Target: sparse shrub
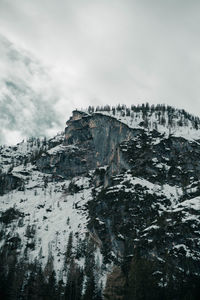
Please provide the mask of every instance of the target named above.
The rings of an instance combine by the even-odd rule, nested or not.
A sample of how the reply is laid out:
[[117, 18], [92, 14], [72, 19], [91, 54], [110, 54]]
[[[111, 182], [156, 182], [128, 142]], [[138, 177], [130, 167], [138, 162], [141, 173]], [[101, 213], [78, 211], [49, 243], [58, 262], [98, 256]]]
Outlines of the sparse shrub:
[[8, 224], [12, 222], [14, 220], [18, 219], [24, 215], [24, 214], [19, 211], [18, 210], [13, 208], [9, 208], [9, 209], [2, 213], [1, 217], [0, 218], [0, 222], [3, 222], [4, 224]]

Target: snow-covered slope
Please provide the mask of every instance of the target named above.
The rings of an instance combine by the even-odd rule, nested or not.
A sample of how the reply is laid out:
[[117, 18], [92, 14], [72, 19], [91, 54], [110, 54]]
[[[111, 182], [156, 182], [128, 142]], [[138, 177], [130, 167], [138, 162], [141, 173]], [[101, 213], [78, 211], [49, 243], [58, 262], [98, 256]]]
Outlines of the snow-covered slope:
[[141, 106], [135, 106], [127, 107], [124, 105], [119, 105], [116, 107], [111, 107], [107, 106], [103, 107], [97, 107], [95, 110], [90, 107], [86, 110], [82, 110], [87, 114], [101, 113], [100, 114], [112, 117], [127, 125], [131, 128], [144, 128], [149, 131], [156, 130], [167, 137], [167, 136], [172, 135], [178, 137], [182, 137], [191, 140], [196, 140], [200, 139], [200, 121], [198, 117], [195, 117], [187, 113], [183, 110], [173, 108], [173, 107], [163, 105], [153, 106], [155, 105], [150, 106], [148, 104]]
[[8, 173], [8, 171], [12, 169], [15, 166], [20, 165], [23, 163], [27, 163], [32, 160], [34, 160], [37, 156], [42, 154], [54, 147], [56, 145], [60, 145], [63, 143], [64, 137], [64, 133], [62, 132], [60, 133], [59, 133], [54, 137], [48, 140], [48, 142], [46, 138], [39, 139], [41, 138], [33, 138], [35, 137], [30, 138], [26, 141], [23, 140], [23, 141], [13, 146], [9, 146], [5, 145], [0, 146], [0, 172], [4, 173]]
[[[91, 188], [89, 188], [89, 178], [74, 178], [73, 182], [82, 189], [78, 193], [71, 195], [68, 191], [70, 181], [66, 180], [59, 182], [52, 182], [51, 175], [44, 178], [44, 174], [37, 171], [28, 164], [25, 168], [17, 167], [13, 169], [13, 173], [17, 176], [23, 177], [24, 172], [30, 176], [26, 176], [26, 183], [23, 191], [11, 192], [1, 197], [1, 211], [3, 214], [11, 209], [15, 211], [19, 211], [22, 217], [18, 219], [13, 218], [11, 226], [1, 227], [4, 232], [5, 237], [4, 242], [6, 242], [6, 236], [9, 235], [9, 239], [16, 237], [20, 239], [21, 246], [19, 251], [19, 258], [27, 257], [28, 261], [32, 264], [37, 259], [45, 267], [50, 256], [52, 257], [53, 267], [58, 276], [64, 270], [66, 255], [66, 250], [70, 233], [72, 231], [74, 238], [73, 244], [75, 248], [79, 239], [84, 240], [87, 229], [87, 220], [88, 214], [85, 208], [86, 204], [91, 198]], [[3, 239], [1, 245], [3, 247]]]
[[153, 108], [112, 109], [112, 111], [94, 111], [90, 108], [87, 112], [74, 111], [64, 132], [51, 139], [30, 139], [15, 146], [2, 146], [0, 150], [1, 171], [0, 176], [0, 263], [6, 272], [0, 271], [0, 294], [7, 295], [7, 290], [5, 282], [12, 281], [10, 296], [14, 293], [17, 298], [33, 299], [33, 286], [38, 299], [44, 289], [46, 294], [40, 299], [50, 299], [53, 295], [54, 299], [66, 299], [70, 295], [80, 295], [70, 299], [86, 300], [95, 299], [131, 299], [138, 291], [145, 299], [173, 299], [175, 294], [177, 299], [184, 299], [184, 295], [190, 286], [188, 297], [195, 299], [200, 280], [200, 233], [199, 229], [200, 215], [200, 188], [199, 184], [200, 170], [199, 119], [184, 112], [161, 106], [160, 110]]

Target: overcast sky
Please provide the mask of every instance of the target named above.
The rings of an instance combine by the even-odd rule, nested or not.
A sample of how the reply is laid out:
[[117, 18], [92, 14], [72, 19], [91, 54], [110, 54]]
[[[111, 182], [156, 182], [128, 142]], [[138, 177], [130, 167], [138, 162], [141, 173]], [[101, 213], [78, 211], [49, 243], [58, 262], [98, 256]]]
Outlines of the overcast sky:
[[155, 103], [164, 103], [185, 109], [199, 116], [200, 114], [200, 0], [192, 0], [86, 0], [0, 0], [0, 33], [14, 43], [18, 49], [25, 49], [31, 53], [45, 66], [49, 67], [48, 71], [54, 83], [49, 90], [54, 94], [56, 89], [59, 99], [56, 100], [56, 115], [60, 113], [61, 123], [67, 118], [71, 110], [77, 107], [84, 107], [90, 104], [116, 104], [121, 103], [130, 104], [146, 102]]

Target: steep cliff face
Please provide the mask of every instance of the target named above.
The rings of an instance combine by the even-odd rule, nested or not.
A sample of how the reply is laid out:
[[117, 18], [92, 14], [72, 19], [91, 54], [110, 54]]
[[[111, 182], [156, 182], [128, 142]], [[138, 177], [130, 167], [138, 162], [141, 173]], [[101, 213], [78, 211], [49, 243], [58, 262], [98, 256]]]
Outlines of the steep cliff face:
[[[200, 276], [200, 187], [199, 183], [200, 167], [199, 120], [181, 111], [160, 107], [156, 109], [142, 106], [131, 111], [125, 108], [110, 111], [88, 112], [75, 111], [67, 124], [65, 132], [48, 141], [33, 139], [15, 146], [1, 148], [1, 176], [0, 205], [1, 243], [0, 262], [2, 267], [0, 273], [0, 292], [3, 299], [109, 299], [133, 300], [138, 299], [198, 299]], [[11, 291], [8, 292], [8, 282], [11, 282]]]
[[135, 130], [131, 129], [126, 125], [113, 118], [99, 114], [89, 115], [83, 114], [79, 114], [75, 111], [73, 117], [68, 121], [68, 125], [65, 130], [65, 137], [64, 144], [53, 151], [49, 151], [37, 161], [37, 165], [40, 170], [51, 173], [54, 172], [67, 178], [71, 178], [74, 176], [87, 174], [88, 170], [92, 170], [98, 167], [108, 165], [111, 167], [111, 172], [116, 174], [123, 168], [128, 168], [127, 162], [123, 160], [119, 146], [122, 141], [127, 142], [139, 134], [142, 130], [138, 129]]

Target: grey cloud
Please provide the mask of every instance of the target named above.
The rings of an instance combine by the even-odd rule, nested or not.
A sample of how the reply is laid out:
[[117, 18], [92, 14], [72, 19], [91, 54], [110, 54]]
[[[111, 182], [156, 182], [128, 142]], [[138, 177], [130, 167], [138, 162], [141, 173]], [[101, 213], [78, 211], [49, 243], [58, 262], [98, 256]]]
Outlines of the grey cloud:
[[[0, 135], [0, 143], [10, 143], [17, 142], [18, 137], [25, 138], [31, 136], [42, 136], [49, 135], [49, 131], [56, 133], [56, 130], [64, 129], [64, 120], [58, 114], [55, 107], [59, 100], [59, 91], [54, 87], [50, 77], [46, 72], [46, 69], [35, 59], [22, 51], [20, 53], [14, 46], [14, 45], [1, 36], [0, 39], [0, 51], [1, 59], [0, 68], [4, 71], [0, 73], [0, 126], [1, 130]], [[12, 140], [10, 140], [12, 131], [16, 132]]]

